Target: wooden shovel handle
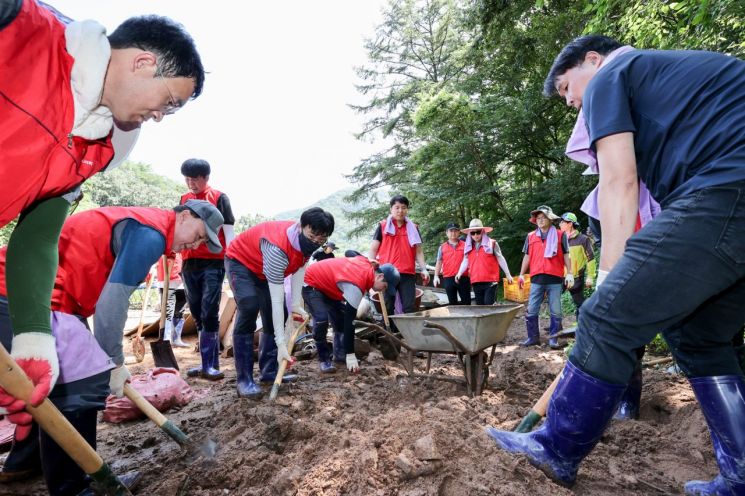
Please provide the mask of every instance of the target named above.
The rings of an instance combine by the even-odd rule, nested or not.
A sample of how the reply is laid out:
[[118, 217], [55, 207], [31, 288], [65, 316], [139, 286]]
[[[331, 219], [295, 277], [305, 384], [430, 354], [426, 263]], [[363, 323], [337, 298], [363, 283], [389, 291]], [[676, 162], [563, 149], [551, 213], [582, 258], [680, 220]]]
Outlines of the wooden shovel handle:
[[129, 384], [124, 384], [124, 395], [129, 399], [152, 421], [158, 426], [160, 427], [169, 420], [160, 412], [146, 399], [136, 390]]
[[381, 310], [386, 328], [390, 331], [390, 323], [386, 304], [384, 295], [382, 291], [378, 292], [380, 302]]
[[143, 301], [141, 313], [139, 321], [137, 334], [135, 339], [139, 340], [143, 331], [144, 317], [147, 306], [147, 304], [152, 286], [154, 277], [150, 277], [148, 281]]
[[557, 386], [561, 376], [560, 372], [547, 389], [546, 389], [533, 408], [533, 411], [540, 415], [542, 418], [546, 415], [548, 404]]
[[[278, 370], [274, 383], [270, 392], [270, 399], [272, 400], [276, 398], [280, 386], [288, 364], [287, 360], [283, 360]], [[298, 326], [292, 334], [287, 345], [288, 353], [291, 357], [295, 343], [302, 330], [306, 328], [310, 321], [310, 316], [299, 326]], [[289, 319], [293, 319], [291, 315]]]

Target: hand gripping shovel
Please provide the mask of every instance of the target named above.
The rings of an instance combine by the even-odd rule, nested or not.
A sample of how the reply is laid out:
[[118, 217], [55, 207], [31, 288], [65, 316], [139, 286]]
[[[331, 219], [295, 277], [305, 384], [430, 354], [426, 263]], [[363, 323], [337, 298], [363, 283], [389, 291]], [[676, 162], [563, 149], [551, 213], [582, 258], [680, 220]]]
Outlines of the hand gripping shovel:
[[[28, 403], [26, 408], [40, 427], [52, 437], [57, 443], [75, 462], [78, 466], [95, 481], [98, 493], [113, 496], [131, 496], [131, 492], [119, 480], [110, 468], [51, 402], [48, 398], [37, 407], [33, 407]], [[8, 353], [4, 347], [0, 346], [0, 384], [7, 392], [16, 397], [28, 400], [33, 392], [33, 385], [22, 370]]]
[[[280, 366], [278, 371], [269, 396], [270, 400], [274, 400], [278, 394], [287, 366], [288, 363], [285, 359]], [[298, 326], [292, 334], [287, 344], [288, 354], [292, 356], [293, 349], [296, 341], [302, 330], [306, 328], [310, 320], [309, 316], [300, 326]], [[291, 315], [289, 319], [293, 319]]]
[[143, 322], [154, 278], [150, 277], [147, 284], [142, 306], [142, 309], [139, 322], [137, 334], [132, 341], [132, 349], [137, 363], [141, 363], [144, 359], [145, 355], [145, 347], [143, 338], [141, 336], [143, 329]]
[[161, 314], [159, 326], [159, 333], [158, 340], [150, 343], [152, 353], [154, 361], [156, 367], [166, 367], [179, 369], [170, 341], [164, 340], [165, 326], [167, 310], [167, 301], [171, 268], [171, 261], [164, 256], [164, 263], [165, 273], [161, 306]]

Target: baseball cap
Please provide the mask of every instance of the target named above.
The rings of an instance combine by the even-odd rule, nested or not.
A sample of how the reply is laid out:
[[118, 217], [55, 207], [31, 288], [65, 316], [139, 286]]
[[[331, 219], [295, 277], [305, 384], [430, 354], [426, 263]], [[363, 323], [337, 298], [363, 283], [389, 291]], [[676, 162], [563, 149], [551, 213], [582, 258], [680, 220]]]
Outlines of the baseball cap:
[[453, 230], [460, 230], [460, 229], [457, 223], [451, 222], [447, 224], [446, 231]]
[[334, 242], [327, 242], [325, 246], [332, 249], [332, 251], [336, 249], [337, 248]]
[[393, 264], [388, 263], [386, 264], [380, 265], [379, 270], [384, 274], [384, 279], [388, 284], [387, 292], [388, 296], [395, 297], [400, 279], [400, 275], [399, 272]]
[[218, 237], [218, 233], [224, 222], [223, 216], [217, 208], [208, 201], [191, 199], [185, 202], [184, 206], [198, 216], [204, 223], [206, 231], [208, 237], [207, 246], [210, 252], [215, 253], [221, 252], [223, 248]]
[[566, 212], [561, 216], [561, 220], [572, 223], [577, 227], [581, 226], [580, 225], [577, 217], [574, 213], [570, 212]]

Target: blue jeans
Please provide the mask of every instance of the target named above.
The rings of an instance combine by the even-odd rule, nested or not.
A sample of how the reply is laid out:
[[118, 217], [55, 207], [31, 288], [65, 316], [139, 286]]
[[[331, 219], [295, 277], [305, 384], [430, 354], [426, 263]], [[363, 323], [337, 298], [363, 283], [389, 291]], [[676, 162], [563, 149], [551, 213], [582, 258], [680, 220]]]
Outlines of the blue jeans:
[[531, 282], [528, 304], [526, 314], [531, 317], [539, 315], [540, 307], [544, 300], [544, 295], [548, 297], [549, 310], [552, 317], [562, 318], [561, 302], [562, 284], [537, 284]]
[[219, 307], [225, 273], [225, 269], [208, 268], [200, 270], [182, 272], [182, 277], [190, 310], [198, 330], [208, 332], [219, 332]]
[[583, 305], [579, 317], [576, 343], [570, 355], [571, 362], [589, 374], [612, 383], [626, 384], [638, 359], [634, 350], [648, 343], [661, 331], [682, 371], [690, 377], [742, 374], [730, 341], [745, 321], [745, 181], [728, 185], [704, 189], [670, 202], [660, 215], [629, 239], [624, 254], [602, 285]]

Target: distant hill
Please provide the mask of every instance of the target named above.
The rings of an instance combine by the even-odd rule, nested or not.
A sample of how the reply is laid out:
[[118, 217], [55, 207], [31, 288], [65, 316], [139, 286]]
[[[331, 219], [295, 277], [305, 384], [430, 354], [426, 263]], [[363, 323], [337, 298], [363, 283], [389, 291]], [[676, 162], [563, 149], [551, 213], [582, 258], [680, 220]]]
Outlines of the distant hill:
[[280, 212], [272, 217], [277, 220], [298, 220], [303, 211], [311, 207], [319, 207], [330, 212], [335, 218], [335, 231], [329, 240], [334, 242], [342, 253], [348, 249], [355, 249], [359, 251], [366, 251], [369, 247], [372, 232], [358, 237], [350, 237], [349, 233], [357, 226], [347, 217], [346, 212], [356, 212], [371, 206], [371, 202], [350, 203], [344, 199], [355, 190], [352, 186], [339, 190], [324, 198], [310, 205], [301, 208]]

